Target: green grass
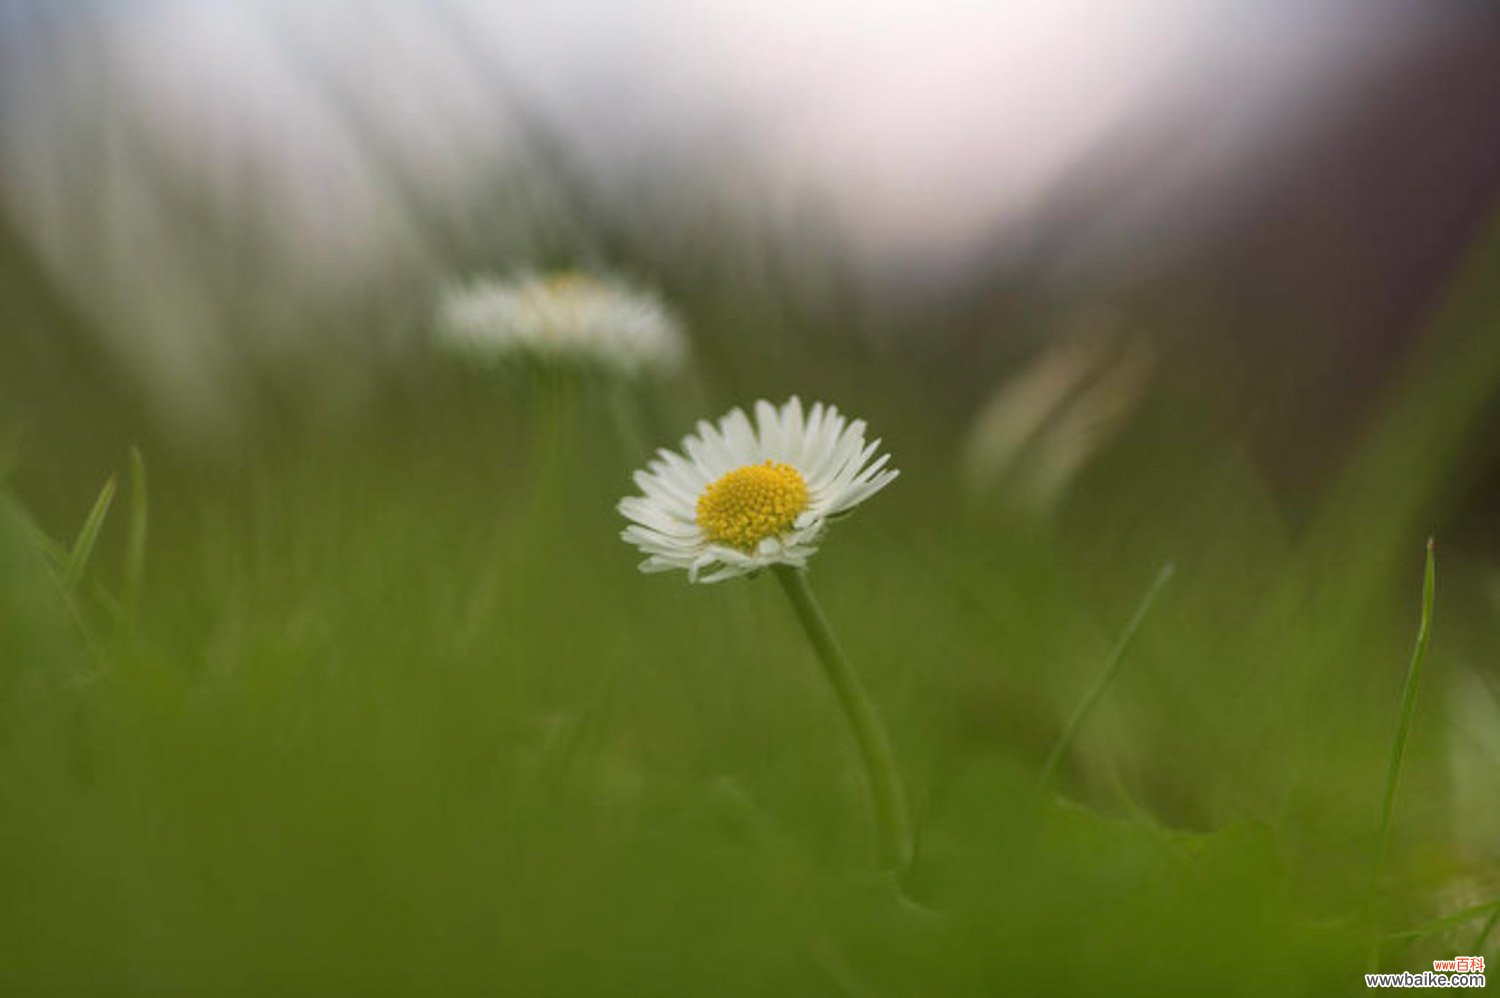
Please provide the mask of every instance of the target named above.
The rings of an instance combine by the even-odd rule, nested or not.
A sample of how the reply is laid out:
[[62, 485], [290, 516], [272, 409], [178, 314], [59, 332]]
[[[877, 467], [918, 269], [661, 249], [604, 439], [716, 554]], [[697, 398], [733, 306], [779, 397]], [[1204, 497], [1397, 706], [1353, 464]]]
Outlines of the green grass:
[[[641, 429], [616, 433], [617, 405], [592, 379], [413, 366], [351, 417], [330, 423], [284, 411], [213, 454], [191, 453], [127, 413], [118, 449], [69, 450], [73, 423], [31, 424], [0, 513], [0, 992], [22, 994], [472, 993], [534, 995], [1328, 994], [1359, 990], [1372, 930], [1399, 971], [1490, 938], [1497, 857], [1452, 818], [1455, 797], [1497, 790], [1449, 783], [1446, 685], [1453, 671], [1494, 661], [1497, 635], [1483, 618], [1451, 637], [1436, 633], [1416, 709], [1400, 706], [1420, 548], [1452, 468], [1424, 466], [1416, 484], [1399, 456], [1430, 447], [1461, 455], [1455, 403], [1418, 369], [1392, 408], [1407, 421], [1373, 436], [1295, 528], [1232, 432], [1216, 428], [1187, 394], [1162, 391], [1049, 511], [963, 494], [956, 465], [963, 422], [933, 370], [839, 340], [792, 336], [750, 346], [740, 362], [724, 337], [704, 342], [702, 380], [640, 395]], [[872, 871], [866, 786], [836, 704], [772, 578], [693, 588], [681, 576], [639, 576], [615, 511], [645, 431], [669, 444], [700, 416], [792, 390], [858, 411], [893, 452], [901, 480], [835, 528], [811, 569], [821, 602], [889, 730], [914, 815], [916, 854], [902, 891]], [[1401, 809], [1382, 808], [1382, 774], [1398, 709]], [[99, 481], [124, 468], [125, 497], [86, 508]], [[70, 537], [87, 522], [61, 571], [42, 536]], [[1370, 871], [1388, 838], [1382, 879], [1368, 908]], [[1176, 574], [1153, 606], [1167, 562]]]

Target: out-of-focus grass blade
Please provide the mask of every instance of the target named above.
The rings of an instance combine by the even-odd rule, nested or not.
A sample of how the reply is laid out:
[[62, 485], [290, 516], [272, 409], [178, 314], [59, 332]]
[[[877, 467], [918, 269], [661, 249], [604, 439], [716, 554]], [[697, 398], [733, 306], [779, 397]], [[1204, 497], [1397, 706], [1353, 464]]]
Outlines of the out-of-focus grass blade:
[[90, 512], [84, 522], [68, 555], [64, 573], [64, 585], [71, 592], [76, 590], [86, 570], [98, 537], [113, 501], [117, 485], [115, 476], [111, 475], [106, 481]]
[[1152, 608], [1160, 592], [1171, 579], [1175, 571], [1174, 563], [1166, 563], [1158, 573], [1111, 651], [1104, 668], [1095, 684], [1080, 702], [1051, 751], [1043, 767], [1039, 782], [1043, 789], [1049, 785], [1057, 767], [1069, 748], [1090, 711], [1101, 697], [1119, 670], [1136, 634]]
[[0, 434], [0, 486], [8, 481], [14, 472], [19, 460], [20, 449], [19, 444], [19, 433], [13, 429]]
[[1476, 955], [1481, 954], [1491, 934], [1500, 918], [1500, 902], [1496, 902], [1485, 921], [1481, 926], [1473, 942], [1465, 952]]
[[1388, 935], [1385, 940], [1387, 944], [1393, 947], [1402, 947], [1484, 916], [1490, 916], [1482, 927], [1481, 934], [1475, 945], [1465, 952], [1476, 953], [1493, 925], [1495, 915], [1500, 913], [1500, 900], [1493, 900], [1466, 908], [1428, 923], [1418, 928]]
[[1440, 490], [1451, 483], [1442, 469], [1455, 467], [1468, 448], [1482, 443], [1483, 415], [1500, 385], [1500, 337], [1494, 334], [1500, 318], [1500, 211], [1496, 211], [1451, 285], [1399, 394], [1371, 429], [1368, 438], [1330, 489], [1310, 534], [1330, 564], [1342, 565], [1340, 587], [1345, 602], [1356, 608], [1377, 598], [1386, 570], [1398, 567], [1411, 538], [1432, 518]]
[[44, 555], [49, 565], [61, 578], [65, 575], [70, 557], [69, 551], [50, 536], [27, 515], [22, 521], [25, 529], [32, 540]]
[[1421, 668], [1429, 641], [1435, 591], [1435, 559], [1434, 542], [1430, 537], [1427, 543], [1421, 611], [1418, 631], [1409, 666], [1396, 733], [1394, 738], [1383, 799], [1380, 824], [1379, 857], [1382, 861], [1388, 844], [1397, 787], [1415, 704]]
[[138, 448], [132, 447], [130, 451], [130, 508], [127, 532], [122, 599], [123, 608], [127, 614], [134, 615], [144, 574], [148, 532], [147, 475], [144, 460]]
[[[1396, 794], [1420, 679], [1421, 668], [1429, 641], [1435, 593], [1435, 547], [1433, 539], [1427, 541], [1420, 621], [1406, 679], [1397, 727], [1393, 741], [1382, 803], [1375, 859], [1372, 872], [1369, 894], [1370, 907], [1378, 890], [1388, 848]], [[1381, 941], [1377, 938], [1372, 945], [1370, 962], [1371, 968], [1378, 968], [1382, 952]]]

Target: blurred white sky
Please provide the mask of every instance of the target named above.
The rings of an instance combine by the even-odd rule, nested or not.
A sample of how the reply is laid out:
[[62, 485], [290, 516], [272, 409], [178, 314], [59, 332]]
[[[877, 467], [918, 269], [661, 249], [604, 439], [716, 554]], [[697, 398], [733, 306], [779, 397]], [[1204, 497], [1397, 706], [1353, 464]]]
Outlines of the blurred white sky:
[[[713, 3], [691, 0], [528, 2], [369, 0], [135, 0], [75, 7], [99, 22], [81, 36], [97, 48], [109, 98], [131, 113], [171, 127], [201, 170], [231, 171], [242, 156], [285, 181], [292, 225], [313, 225], [335, 245], [368, 238], [369, 197], [341, 110], [309, 91], [309, 75], [337, 79], [436, 187], [463, 183], [477, 158], [506, 153], [501, 85], [525, 95], [605, 174], [644, 170], [661, 155], [687, 155], [762, 179], [768, 198], [783, 192], [832, 204], [860, 244], [878, 253], [951, 255], [1026, 221], [1052, 185], [1137, 133], [1170, 128], [1173, 118], [1207, 123], [1171, 161], [1184, 173], [1223, 166], [1220, 157], [1251, 148], [1350, 64], [1412, 30], [1391, 4], [1368, 0], [963, 0]], [[37, 102], [26, 116], [45, 141], [62, 92], [31, 81]], [[42, 76], [69, 71], [51, 54], [37, 54]], [[485, 66], [455, 55], [455, 32]]]
[[[12, 216], [52, 263], [132, 337], [149, 337], [155, 367], [181, 367], [188, 383], [214, 384], [203, 372], [232, 363], [204, 331], [218, 326], [202, 270], [229, 287], [242, 280], [247, 253], [293, 298], [337, 299], [429, 262], [369, 150], [372, 133], [448, 212], [479, 225], [465, 206], [519, 151], [510, 111], [522, 106], [558, 132], [598, 182], [619, 194], [685, 162], [732, 179], [736, 193], [770, 212], [826, 211], [868, 265], [935, 270], [1025, 239], [1060, 187], [1133, 170], [1134, 202], [1109, 203], [1093, 221], [1104, 243], [1166, 238], [1213, 221], [1328, 90], [1361, 62], [1412, 37], [1423, 6], [1375, 0], [964, 0], [849, 0], [488, 2], [484, 0], [123, 0], [115, 3], [0, 0], [0, 191]], [[211, 261], [172, 227], [163, 166], [191, 179], [222, 231], [253, 230], [253, 249]]]

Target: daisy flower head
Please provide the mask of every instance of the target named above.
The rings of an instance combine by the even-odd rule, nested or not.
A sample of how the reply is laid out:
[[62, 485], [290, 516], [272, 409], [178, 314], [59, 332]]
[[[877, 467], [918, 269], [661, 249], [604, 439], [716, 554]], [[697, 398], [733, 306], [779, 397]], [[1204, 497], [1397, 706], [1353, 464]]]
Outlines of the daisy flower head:
[[577, 270], [544, 274], [526, 273], [509, 279], [483, 277], [449, 287], [440, 297], [434, 313], [433, 333], [441, 345], [471, 359], [494, 360], [527, 356], [545, 362], [574, 362], [628, 376], [678, 371], [687, 358], [687, 342], [680, 322], [657, 295], [616, 278], [595, 276]]
[[684, 568], [692, 582], [717, 582], [779, 564], [802, 568], [817, 549], [827, 524], [875, 494], [899, 475], [887, 466], [889, 454], [877, 456], [881, 440], [866, 442], [864, 420], [849, 420], [833, 406], [815, 402], [807, 413], [796, 396], [777, 408], [763, 399], [755, 404], [753, 422], [740, 407], [734, 409], [713, 424], [700, 420], [694, 433], [684, 437], [680, 454], [663, 448], [633, 479], [642, 494], [622, 499], [617, 508], [630, 523], [620, 536], [647, 556], [640, 566], [645, 573]]

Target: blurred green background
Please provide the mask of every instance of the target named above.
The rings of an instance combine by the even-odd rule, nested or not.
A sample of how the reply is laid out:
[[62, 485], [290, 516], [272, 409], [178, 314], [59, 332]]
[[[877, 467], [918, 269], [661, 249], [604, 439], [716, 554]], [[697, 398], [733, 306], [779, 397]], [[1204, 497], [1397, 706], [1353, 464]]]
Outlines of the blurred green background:
[[[141, 3], [0, 5], [0, 640], [0, 991], [17, 994], [1332, 994], [1362, 989], [1366, 969], [1421, 970], [1435, 958], [1500, 952], [1500, 647], [1495, 426], [1500, 399], [1499, 24], [1484, 8], [1439, 4], [1414, 24], [1341, 5], [1211, 4], [1229, 27], [1173, 31], [1174, 5], [1137, 0], [1151, 30], [1116, 50], [1111, 19], [1070, 8], [1037, 30], [1022, 3], [993, 23], [982, 14], [767, 10], [748, 25], [674, 5], [581, 4], [553, 17], [497, 3], [331, 5], [312, 15], [278, 3]], [[638, 573], [614, 507], [647, 457], [617, 426], [619, 390], [660, 446], [735, 405], [798, 394], [867, 419], [903, 477], [831, 532], [810, 577], [889, 726], [918, 824], [918, 856], [900, 888], [871, 872], [865, 793], [852, 744], [782, 596], [765, 577], [708, 587]], [[621, 387], [590, 370], [474, 369], [430, 349], [427, 314], [444, 279], [533, 266], [609, 270], [659, 289], [688, 326], [695, 360], [683, 375]], [[1424, 540], [1436, 535], [1439, 598], [1385, 857], [1377, 858], [1381, 801], [1418, 615]], [[1049, 788], [1037, 784], [1043, 761], [1165, 564], [1176, 569]], [[1030, 49], [1104, 65], [1080, 90], [1035, 65], [987, 78], [990, 56]], [[812, 120], [784, 130], [788, 97], [750, 84], [814, 52], [835, 69], [801, 76]], [[1075, 136], [1094, 96], [1148, 63], [1166, 78]], [[851, 98], [848, 130], [826, 105], [893, 84], [916, 108], [878, 115]], [[952, 57], [960, 105], [919, 81]], [[804, 129], [841, 138], [804, 173]], [[89, 514], [110, 476], [117, 483], [86, 560]]]

